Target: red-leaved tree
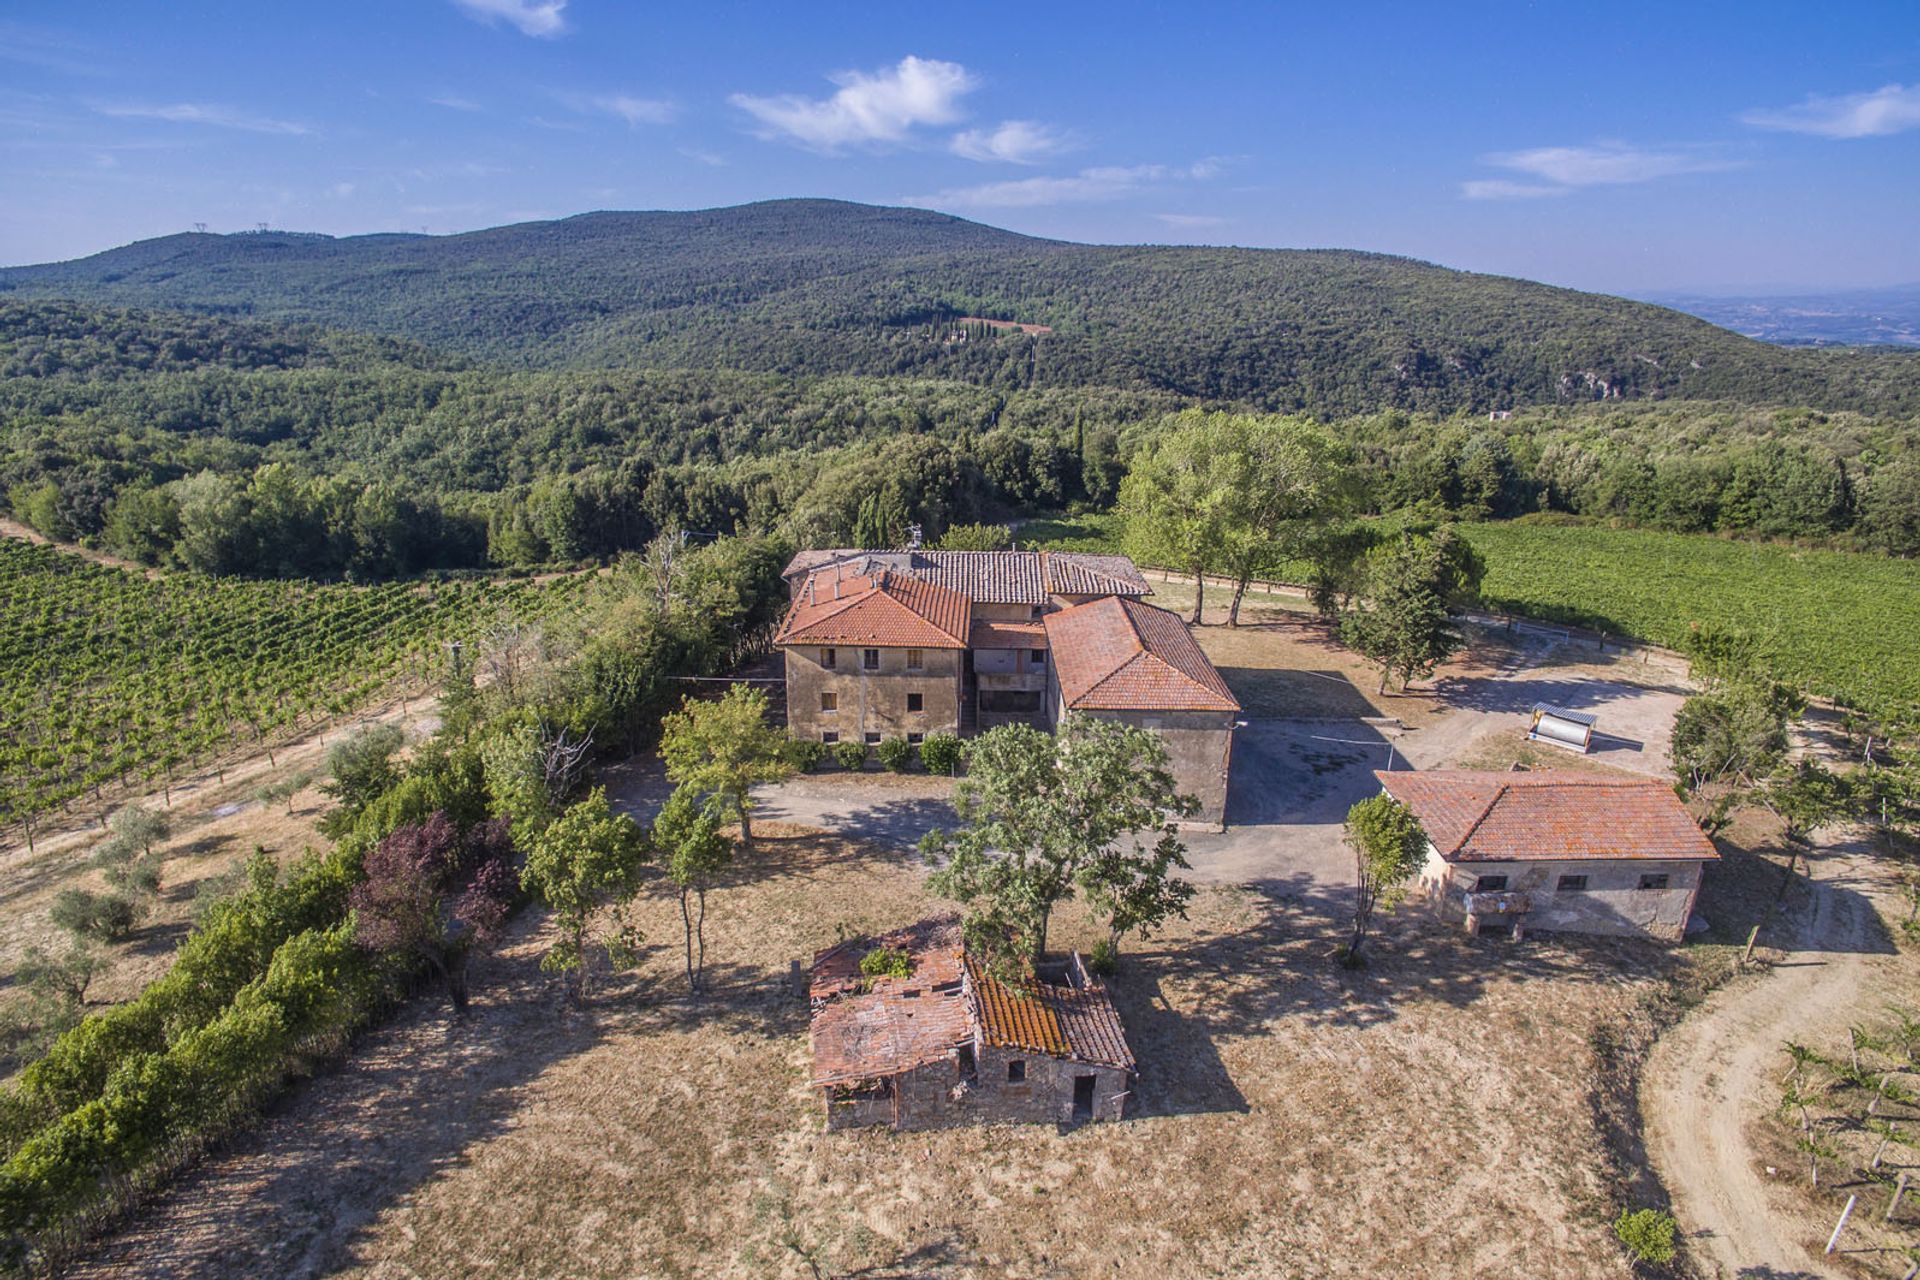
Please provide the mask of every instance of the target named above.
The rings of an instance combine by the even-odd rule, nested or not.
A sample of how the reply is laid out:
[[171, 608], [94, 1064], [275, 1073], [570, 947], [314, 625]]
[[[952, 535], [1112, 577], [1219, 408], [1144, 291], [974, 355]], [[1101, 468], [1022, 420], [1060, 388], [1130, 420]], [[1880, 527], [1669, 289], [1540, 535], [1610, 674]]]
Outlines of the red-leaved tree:
[[417, 957], [436, 974], [457, 1015], [468, 1005], [468, 967], [472, 956], [497, 940], [509, 914], [517, 887], [506, 820], [497, 819], [475, 826], [463, 840], [456, 824], [443, 812], [437, 812], [422, 824], [397, 828], [364, 857], [364, 881], [353, 889], [350, 900], [356, 914], [356, 941], [370, 950], [404, 952]]

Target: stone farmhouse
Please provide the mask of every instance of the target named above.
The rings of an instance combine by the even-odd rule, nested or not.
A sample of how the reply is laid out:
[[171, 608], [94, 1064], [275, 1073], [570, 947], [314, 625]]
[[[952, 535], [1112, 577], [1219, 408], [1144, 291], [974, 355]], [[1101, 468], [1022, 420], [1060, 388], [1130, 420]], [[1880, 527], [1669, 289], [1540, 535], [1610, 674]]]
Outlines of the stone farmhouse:
[[802, 551], [786, 569], [792, 604], [774, 643], [785, 652], [788, 724], [794, 736], [830, 743], [902, 737], [913, 743], [936, 731], [966, 735], [1001, 724], [1024, 723], [1052, 730], [1069, 714], [1095, 715], [1159, 731], [1167, 743], [1177, 784], [1200, 801], [1199, 822], [1224, 823], [1233, 734], [1240, 706], [1178, 616], [1144, 602], [1152, 589], [1126, 557], [1053, 552], [838, 551]]
[[[852, 939], [818, 953], [810, 978], [812, 1085], [820, 1091], [830, 1130], [885, 1124], [904, 1131], [983, 1122], [1069, 1123], [1122, 1118], [1130, 1096], [1135, 1065], [1117, 1012], [1103, 985], [1090, 976], [1077, 952], [1064, 965], [1043, 969], [1030, 992], [1001, 982], [967, 953], [957, 918], [929, 919], [875, 939]], [[860, 961], [881, 946], [906, 953], [912, 965], [906, 977], [863, 975]]]
[[1429, 835], [1428, 859], [1420, 887], [1445, 918], [1463, 920], [1469, 933], [1491, 925], [1509, 927], [1517, 939], [1528, 926], [1557, 931], [1682, 939], [1697, 898], [1705, 866], [1719, 855], [1668, 785], [1657, 780], [1553, 770], [1526, 772], [1434, 770], [1375, 773], [1386, 793], [1411, 809]]

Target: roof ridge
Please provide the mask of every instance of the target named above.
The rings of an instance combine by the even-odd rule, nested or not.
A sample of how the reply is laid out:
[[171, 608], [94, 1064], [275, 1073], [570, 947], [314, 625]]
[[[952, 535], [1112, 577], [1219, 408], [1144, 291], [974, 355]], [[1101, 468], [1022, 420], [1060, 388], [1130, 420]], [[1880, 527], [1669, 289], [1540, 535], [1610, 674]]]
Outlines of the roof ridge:
[[1496, 784], [1494, 793], [1480, 813], [1467, 828], [1450, 852], [1456, 853], [1465, 848], [1476, 832], [1485, 822], [1499, 802], [1506, 794], [1511, 784], [1503, 781]]

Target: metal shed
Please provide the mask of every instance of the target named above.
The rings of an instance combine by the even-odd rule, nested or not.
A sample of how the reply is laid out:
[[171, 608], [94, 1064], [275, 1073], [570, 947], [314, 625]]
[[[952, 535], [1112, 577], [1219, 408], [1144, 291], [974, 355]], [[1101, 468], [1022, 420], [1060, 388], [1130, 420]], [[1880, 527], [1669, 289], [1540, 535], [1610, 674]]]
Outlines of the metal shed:
[[1532, 720], [1528, 735], [1530, 740], [1546, 742], [1584, 753], [1590, 749], [1596, 717], [1591, 714], [1540, 703], [1532, 707]]

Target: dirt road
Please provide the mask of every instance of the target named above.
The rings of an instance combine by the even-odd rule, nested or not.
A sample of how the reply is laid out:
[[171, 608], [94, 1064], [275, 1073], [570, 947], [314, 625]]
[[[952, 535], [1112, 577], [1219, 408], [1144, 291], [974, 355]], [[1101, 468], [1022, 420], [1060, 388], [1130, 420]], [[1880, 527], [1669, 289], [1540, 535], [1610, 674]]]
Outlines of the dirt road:
[[1790, 1214], [1786, 1195], [1758, 1162], [1745, 1130], [1775, 1107], [1785, 1042], [1829, 1039], [1862, 1017], [1880, 1014], [1886, 999], [1880, 971], [1899, 963], [1874, 910], [1873, 899], [1886, 891], [1868, 857], [1833, 852], [1816, 858], [1811, 888], [1794, 890], [1798, 903], [1773, 941], [1791, 954], [1766, 973], [1725, 988], [1656, 1044], [1639, 1091], [1648, 1151], [1669, 1194], [1690, 1249], [1705, 1273], [1724, 1277], [1841, 1275], [1820, 1256], [1824, 1226], [1804, 1222]]

